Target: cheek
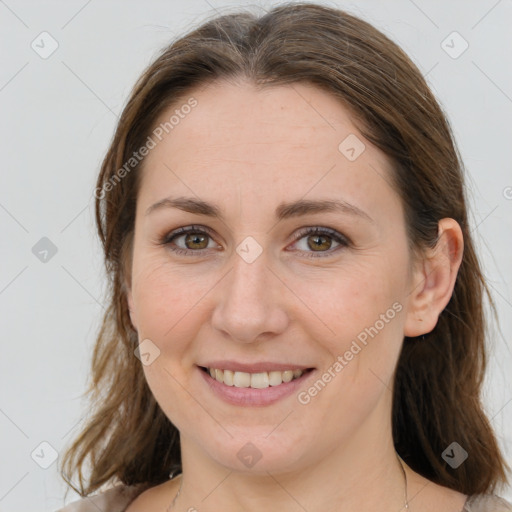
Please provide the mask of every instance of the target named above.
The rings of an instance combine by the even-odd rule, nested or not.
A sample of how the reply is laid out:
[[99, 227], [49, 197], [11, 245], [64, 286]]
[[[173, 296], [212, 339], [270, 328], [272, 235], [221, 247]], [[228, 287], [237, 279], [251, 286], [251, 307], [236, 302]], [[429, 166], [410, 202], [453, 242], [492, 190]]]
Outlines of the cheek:
[[386, 258], [381, 255], [375, 257], [367, 258], [366, 261], [350, 262], [336, 269], [330, 269], [312, 273], [304, 272], [293, 283], [293, 290], [308, 308], [303, 307], [303, 319], [309, 318], [308, 325], [315, 330], [315, 338], [329, 347], [329, 352], [333, 355], [345, 350], [346, 343], [353, 339], [366, 328], [375, 324], [383, 313], [391, 309], [389, 316], [394, 317], [393, 303], [401, 300], [400, 291], [403, 287], [398, 276], [391, 275], [391, 266], [386, 266]]
[[[324, 347], [329, 352], [329, 356], [320, 370], [316, 380], [310, 386], [299, 391], [298, 416], [306, 414], [314, 424], [321, 424], [326, 439], [345, 439], [360, 429], [362, 424], [379, 408], [380, 414], [387, 414], [379, 404], [385, 404], [391, 395], [393, 374], [400, 350], [403, 337], [403, 316], [401, 303], [397, 301], [392, 303], [386, 294], [378, 295], [374, 294], [370, 302], [353, 301], [355, 305], [367, 304], [367, 309], [362, 312], [355, 309], [340, 315], [337, 323], [332, 324], [337, 334], [334, 340], [326, 342], [324, 337]], [[382, 424], [384, 429], [385, 423], [383, 419]]]
[[[374, 401], [391, 381], [403, 339], [404, 309], [404, 295], [405, 277], [395, 270], [400, 268], [400, 261], [390, 262], [391, 258], [381, 256], [369, 259], [363, 264], [347, 266], [338, 272], [332, 272], [324, 279], [315, 279], [315, 283], [302, 281], [298, 292], [308, 299], [307, 304], [318, 316], [308, 323], [309, 337], [316, 340], [328, 355], [322, 359], [323, 363], [322, 372], [331, 372], [323, 380], [330, 382], [324, 387], [331, 389], [320, 399], [328, 409], [330, 403], [338, 403], [351, 410], [365, 409], [369, 403]], [[321, 381], [317, 387], [323, 390]]]
[[158, 348], [158, 355], [151, 364], [142, 366], [146, 380], [155, 398], [166, 415], [177, 428], [188, 428], [189, 424], [205, 419], [200, 415], [205, 412], [197, 408], [197, 403], [190, 394], [186, 392], [184, 385], [189, 377], [189, 369], [194, 362], [194, 340], [198, 338], [197, 331], [205, 320], [201, 315], [201, 301], [197, 301], [205, 292], [202, 281], [193, 278], [175, 267], [171, 269], [169, 263], [153, 262], [147, 258], [139, 263], [143, 270], [138, 273], [133, 285], [133, 293], [137, 311], [139, 342], [149, 338]]
[[179, 333], [187, 326], [200, 322], [200, 299], [205, 293], [208, 288], [208, 283], [194, 272], [182, 267], [171, 266], [166, 262], [151, 261], [147, 258], [139, 265], [144, 269], [136, 274], [133, 285], [133, 298], [136, 309], [139, 328], [139, 335], [153, 339], [161, 343], [170, 338], [180, 339]]
[[179, 429], [189, 429], [191, 425], [200, 424], [205, 421], [205, 411], [200, 407], [198, 407], [198, 403], [193, 394], [187, 391], [186, 382], [186, 377], [181, 370], [181, 365], [173, 359], [170, 360], [167, 353], [162, 352], [160, 356], [150, 365], [142, 367], [149, 387], [155, 399], [169, 420]]

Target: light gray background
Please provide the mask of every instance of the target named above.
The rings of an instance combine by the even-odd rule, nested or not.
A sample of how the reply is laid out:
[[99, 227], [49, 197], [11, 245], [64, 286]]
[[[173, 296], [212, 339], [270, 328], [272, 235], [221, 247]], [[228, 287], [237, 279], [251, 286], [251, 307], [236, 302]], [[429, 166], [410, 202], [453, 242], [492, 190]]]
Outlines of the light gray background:
[[[95, 238], [92, 213], [94, 180], [122, 108], [137, 76], [167, 42], [217, 10], [225, 13], [231, 6], [256, 5], [252, 2], [212, 0], [175, 1], [47, 1], [0, 0], [0, 114], [1, 156], [0, 218], [1, 230], [0, 303], [2, 347], [0, 361], [0, 511], [54, 511], [63, 504], [64, 488], [54, 463], [44, 470], [39, 464], [51, 462], [52, 451], [43, 441], [60, 453], [79, 430], [79, 423], [87, 407], [80, 398], [85, 388], [94, 336], [103, 310], [104, 280], [99, 242]], [[485, 404], [508, 461], [512, 465], [512, 357], [510, 347], [512, 328], [511, 268], [512, 228], [511, 116], [512, 112], [511, 28], [512, 4], [511, 0], [437, 1], [414, 0], [339, 2], [330, 2], [368, 20], [401, 45], [421, 69], [449, 117], [469, 174], [473, 230], [499, 313], [499, 323], [494, 329], [489, 372], [485, 388]], [[42, 31], [48, 31], [60, 46], [45, 60], [30, 45]], [[44, 263], [31, 250], [42, 237], [50, 238], [58, 252]], [[455, 30], [468, 42], [469, 48], [456, 59], [447, 54], [446, 45], [452, 46], [451, 54], [460, 52], [463, 41], [454, 35], [441, 44]], [[510, 487], [503, 495], [512, 500]], [[78, 498], [71, 491], [68, 501]], [[267, 8], [275, 3], [261, 2]]]

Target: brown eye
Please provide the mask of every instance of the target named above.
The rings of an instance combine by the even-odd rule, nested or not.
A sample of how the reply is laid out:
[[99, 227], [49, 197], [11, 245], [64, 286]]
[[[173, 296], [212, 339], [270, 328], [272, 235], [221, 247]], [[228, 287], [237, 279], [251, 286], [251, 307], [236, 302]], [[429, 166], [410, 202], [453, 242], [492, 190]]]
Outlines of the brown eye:
[[308, 245], [311, 249], [316, 251], [318, 249], [324, 249], [329, 250], [332, 244], [332, 241], [329, 236], [323, 235], [311, 235], [307, 237], [308, 241]]
[[208, 244], [208, 240], [209, 236], [201, 233], [195, 233], [193, 234], [188, 234], [184, 235], [185, 245], [190, 249], [203, 249], [207, 248]]
[[164, 238], [161, 242], [161, 244], [168, 247], [169, 249], [178, 254], [191, 255], [198, 255], [203, 253], [205, 249], [208, 249], [209, 243], [212, 239], [211, 235], [203, 228], [195, 226], [188, 226], [186, 227], [177, 229], [166, 236]]
[[[317, 227], [303, 229], [296, 235], [296, 241], [293, 245], [295, 246], [308, 257], [318, 257], [329, 256], [341, 249], [350, 245], [349, 239], [331, 228]], [[333, 243], [338, 244], [331, 251]]]

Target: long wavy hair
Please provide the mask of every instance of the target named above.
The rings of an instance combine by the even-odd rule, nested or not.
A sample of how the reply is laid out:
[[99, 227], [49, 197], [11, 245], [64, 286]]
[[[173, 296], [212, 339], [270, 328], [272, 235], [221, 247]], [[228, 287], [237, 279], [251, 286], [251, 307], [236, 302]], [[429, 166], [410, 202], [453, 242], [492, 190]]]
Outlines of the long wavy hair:
[[[496, 318], [495, 307], [482, 273], [470, 231], [463, 165], [449, 123], [419, 70], [399, 46], [367, 22], [336, 8], [307, 3], [282, 4], [260, 15], [244, 11], [213, 17], [166, 47], [137, 81], [121, 116], [97, 179], [95, 207], [97, 228], [103, 249], [108, 280], [108, 304], [93, 352], [91, 378], [86, 394], [91, 404], [89, 417], [61, 461], [62, 478], [83, 497], [110, 482], [141, 486], [141, 491], [166, 481], [171, 471], [181, 469], [179, 433], [161, 410], [147, 384], [140, 361], [133, 354], [139, 340], [129, 318], [125, 282], [129, 282], [137, 195], [143, 159], [127, 172], [125, 164], [144, 145], [160, 114], [196, 88], [218, 79], [245, 78], [262, 88], [301, 82], [312, 84], [335, 96], [350, 112], [360, 132], [386, 155], [393, 165], [392, 183], [403, 201], [409, 246], [416, 255], [437, 243], [438, 221], [449, 216], [460, 224], [464, 238], [464, 253], [452, 296], [433, 331], [418, 338], [405, 337], [395, 376], [392, 415], [395, 449], [410, 467], [431, 481], [466, 494], [490, 492], [507, 483], [507, 467], [480, 399], [486, 364], [485, 340], [489, 332], [483, 305], [486, 295]], [[455, 440], [469, 453], [469, 458], [455, 470], [445, 463], [440, 454]]]

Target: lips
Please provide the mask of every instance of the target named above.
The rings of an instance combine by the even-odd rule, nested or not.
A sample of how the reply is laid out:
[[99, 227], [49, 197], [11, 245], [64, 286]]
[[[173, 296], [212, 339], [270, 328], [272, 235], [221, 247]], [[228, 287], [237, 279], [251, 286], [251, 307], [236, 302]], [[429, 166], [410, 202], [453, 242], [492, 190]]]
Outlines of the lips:
[[[297, 393], [307, 382], [314, 378], [315, 369], [297, 365], [270, 363], [262, 363], [247, 365], [242, 365], [235, 363], [215, 362], [216, 367], [197, 366], [197, 370], [203, 382], [207, 385], [207, 389], [224, 402], [241, 407], [268, 406]], [[253, 372], [240, 371], [240, 368], [255, 368], [258, 370]], [[262, 372], [261, 367], [269, 369]], [[280, 368], [277, 370], [268, 368]]]

